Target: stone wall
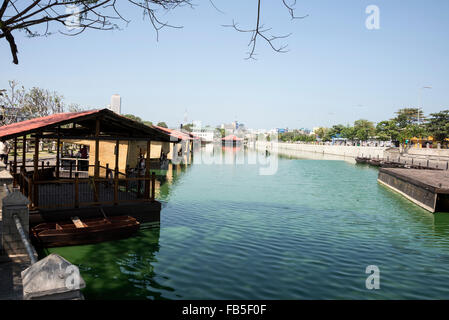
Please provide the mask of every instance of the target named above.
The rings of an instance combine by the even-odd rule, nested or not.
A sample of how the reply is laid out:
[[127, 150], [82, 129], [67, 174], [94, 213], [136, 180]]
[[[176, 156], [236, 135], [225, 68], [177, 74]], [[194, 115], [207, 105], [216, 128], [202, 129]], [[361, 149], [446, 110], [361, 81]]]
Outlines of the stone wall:
[[[351, 146], [343, 146], [321, 145], [306, 144], [284, 143], [277, 143], [277, 146], [280, 151], [285, 150], [292, 151], [307, 152], [340, 156], [345, 157], [349, 157], [353, 158], [360, 157], [383, 158], [386, 147], [373, 147]], [[256, 142], [255, 148], [261, 150], [273, 150], [274, 146], [274, 143], [266, 142]]]
[[378, 181], [393, 190], [401, 194], [416, 204], [431, 212], [435, 212], [436, 206], [437, 195], [434, 191], [419, 185], [410, 181], [406, 181], [394, 175], [390, 172], [380, 169], [378, 177]]

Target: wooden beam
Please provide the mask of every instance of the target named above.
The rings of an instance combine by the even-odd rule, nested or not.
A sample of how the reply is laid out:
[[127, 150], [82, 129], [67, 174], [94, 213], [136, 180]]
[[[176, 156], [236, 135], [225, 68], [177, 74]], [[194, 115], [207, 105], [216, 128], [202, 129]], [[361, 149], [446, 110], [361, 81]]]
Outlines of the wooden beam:
[[38, 171], [39, 153], [39, 138], [37, 137], [35, 137], [34, 158], [34, 169], [33, 176], [34, 174], [34, 179], [37, 180]]
[[115, 151], [115, 172], [114, 177], [118, 174], [119, 168], [119, 140], [116, 140]]
[[16, 179], [17, 171], [17, 137], [15, 137], [14, 140], [14, 152], [13, 169], [14, 176], [13, 179], [13, 187], [17, 187], [17, 177]]
[[23, 136], [22, 145], [23, 148], [22, 153], [22, 167], [25, 168], [26, 156], [26, 135]]
[[[33, 177], [32, 181], [34, 182], [39, 180], [38, 175], [38, 168], [39, 162], [38, 164], [39, 158], [39, 137], [35, 137], [34, 156], [34, 166]], [[32, 202], [34, 207], [38, 207], [39, 201], [38, 201], [39, 196], [38, 185], [33, 183], [33, 200]]]
[[56, 179], [59, 179], [60, 175], [60, 141], [60, 137], [59, 126], [58, 129], [56, 145], [57, 150], [56, 159]]
[[98, 163], [99, 161], [99, 144], [100, 126], [100, 120], [98, 117], [96, 120], [96, 124], [95, 143], [95, 159], [94, 166], [95, 164], [94, 174], [95, 178], [98, 178], [99, 176], [99, 167]]
[[151, 148], [151, 141], [147, 141], [147, 155], [145, 163], [145, 196], [144, 194], [145, 199], [150, 199], [150, 179], [149, 181], [150, 175], [150, 168]]
[[115, 163], [114, 182], [114, 205], [118, 205], [118, 189], [119, 169], [119, 140], [116, 140], [115, 151]]
[[99, 179], [99, 145], [100, 125], [100, 119], [98, 116], [96, 119], [95, 141], [95, 161], [94, 166], [95, 164], [94, 171], [94, 179], [95, 183], [93, 184], [95, 185], [94, 192], [94, 198], [95, 202], [99, 202], [99, 185], [97, 181], [96, 182], [95, 179]]

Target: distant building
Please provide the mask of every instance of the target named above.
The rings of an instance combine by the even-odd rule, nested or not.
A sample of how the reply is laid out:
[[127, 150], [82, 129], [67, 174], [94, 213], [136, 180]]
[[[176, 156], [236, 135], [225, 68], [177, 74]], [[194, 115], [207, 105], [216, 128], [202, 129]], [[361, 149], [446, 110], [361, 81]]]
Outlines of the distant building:
[[213, 129], [209, 127], [203, 128], [201, 122], [202, 121], [194, 121], [193, 123], [192, 134], [200, 138], [202, 143], [212, 143], [214, 140], [214, 131]]
[[117, 94], [115, 94], [111, 96], [111, 103], [109, 107], [109, 109], [118, 114], [121, 114], [121, 96]]

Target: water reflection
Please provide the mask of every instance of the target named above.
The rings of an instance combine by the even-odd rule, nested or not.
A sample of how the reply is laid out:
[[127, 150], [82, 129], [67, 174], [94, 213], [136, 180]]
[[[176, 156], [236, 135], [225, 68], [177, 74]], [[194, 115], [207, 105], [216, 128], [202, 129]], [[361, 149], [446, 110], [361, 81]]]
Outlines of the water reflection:
[[161, 285], [169, 279], [165, 276], [161, 277], [156, 273], [154, 265], [158, 263], [157, 256], [160, 248], [159, 246], [160, 228], [144, 224], [136, 237], [115, 241], [105, 242], [94, 245], [77, 246], [46, 249], [45, 254], [55, 253], [59, 254], [79, 267], [81, 274], [88, 285], [83, 292], [87, 299], [165, 299], [164, 294], [169, 292], [173, 295], [174, 289], [166, 285]]

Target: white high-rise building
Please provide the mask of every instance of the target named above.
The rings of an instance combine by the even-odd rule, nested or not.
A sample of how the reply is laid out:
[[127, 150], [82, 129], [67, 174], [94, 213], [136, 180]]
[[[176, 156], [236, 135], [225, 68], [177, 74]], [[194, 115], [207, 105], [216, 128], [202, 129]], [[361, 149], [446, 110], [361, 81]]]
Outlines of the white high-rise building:
[[111, 110], [118, 114], [121, 114], [121, 97], [119, 94], [115, 94], [111, 96], [111, 103], [109, 107], [110, 109]]

